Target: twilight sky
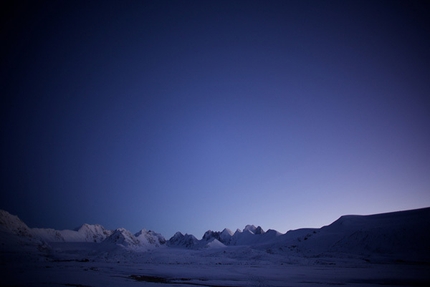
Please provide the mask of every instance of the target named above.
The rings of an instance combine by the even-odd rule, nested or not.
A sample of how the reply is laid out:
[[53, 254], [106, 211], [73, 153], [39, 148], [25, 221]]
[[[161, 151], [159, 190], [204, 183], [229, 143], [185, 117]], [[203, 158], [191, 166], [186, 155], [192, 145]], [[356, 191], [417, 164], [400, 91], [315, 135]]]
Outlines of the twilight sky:
[[99, 223], [110, 229], [124, 227], [134, 232], [144, 228], [154, 230], [169, 238], [178, 230], [200, 238], [206, 230], [237, 229], [251, 223], [283, 232], [302, 227], [318, 227], [328, 224], [344, 214], [368, 214], [430, 206], [430, 11], [425, 2], [391, 1], [41, 1], [34, 3], [11, 1], [13, 5], [1, 3], [1, 178], [0, 208], [17, 215], [31, 227], [74, 228], [84, 223]]

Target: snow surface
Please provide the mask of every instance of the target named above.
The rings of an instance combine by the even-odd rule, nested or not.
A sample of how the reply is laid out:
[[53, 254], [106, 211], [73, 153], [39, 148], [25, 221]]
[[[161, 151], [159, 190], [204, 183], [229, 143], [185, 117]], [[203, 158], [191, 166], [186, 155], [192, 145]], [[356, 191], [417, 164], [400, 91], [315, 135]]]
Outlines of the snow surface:
[[191, 235], [178, 232], [167, 242], [161, 234], [143, 229], [134, 234], [123, 228], [108, 231], [99, 225], [84, 225], [74, 230], [57, 231], [52, 229], [30, 228], [16, 216], [0, 210], [0, 286], [330, 286], [335, 285], [358, 286], [430, 286], [430, 208], [366, 216], [350, 215], [341, 217], [331, 224], [318, 229], [298, 229], [282, 234], [274, 230], [265, 231], [260, 227], [250, 225], [233, 233], [227, 229], [220, 231], [207, 231], [200, 240]]

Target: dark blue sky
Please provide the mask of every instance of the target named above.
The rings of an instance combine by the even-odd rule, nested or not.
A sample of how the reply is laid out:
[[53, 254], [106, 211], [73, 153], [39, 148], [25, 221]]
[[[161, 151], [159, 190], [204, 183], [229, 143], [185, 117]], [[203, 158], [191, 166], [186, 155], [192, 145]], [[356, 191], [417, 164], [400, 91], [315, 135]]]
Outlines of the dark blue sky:
[[366, 214], [430, 206], [430, 39], [429, 10], [425, 2], [397, 1], [41, 1], [34, 3], [12, 1], [2, 5], [1, 34], [1, 187], [0, 208], [18, 215], [32, 227], [73, 228], [85, 222], [101, 224], [108, 228], [124, 227], [134, 232], [142, 228], [155, 230], [168, 237], [178, 230], [200, 236], [208, 229], [242, 228], [249, 223], [282, 231], [302, 227], [321, 227], [343, 214]]

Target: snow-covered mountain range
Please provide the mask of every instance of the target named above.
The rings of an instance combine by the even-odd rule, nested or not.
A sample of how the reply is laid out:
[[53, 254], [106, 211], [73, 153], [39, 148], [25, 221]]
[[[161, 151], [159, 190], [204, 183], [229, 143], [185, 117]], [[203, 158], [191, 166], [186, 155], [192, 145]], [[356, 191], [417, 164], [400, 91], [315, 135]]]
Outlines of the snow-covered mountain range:
[[123, 228], [108, 230], [102, 226], [85, 224], [74, 230], [59, 230], [39, 228], [30, 228], [16, 216], [10, 214], [6, 211], [0, 209], [0, 240], [10, 242], [15, 240], [47, 248], [53, 244], [64, 243], [93, 243], [100, 247], [119, 248], [131, 251], [142, 252], [156, 248], [176, 248], [191, 249], [214, 248], [225, 248], [229, 246], [248, 246], [252, 248], [265, 250], [269, 253], [286, 254], [300, 254], [304, 256], [318, 256], [322, 254], [341, 256], [351, 255], [358, 256], [389, 256], [400, 257], [409, 260], [418, 260], [430, 262], [430, 208], [363, 216], [355, 215], [342, 216], [332, 224], [316, 229], [304, 229], [292, 230], [282, 234], [274, 230], [264, 231], [260, 226], [248, 225], [242, 230], [238, 229], [234, 232], [226, 228], [222, 231], [207, 231], [200, 240], [192, 235], [178, 232], [167, 241], [161, 234], [143, 229], [134, 234]]
[[134, 234], [123, 228], [108, 230], [102, 226], [85, 224], [75, 230], [59, 230], [39, 228], [30, 228], [16, 216], [0, 209], [0, 286], [136, 286], [136, 280], [146, 286], [158, 286], [160, 282], [165, 286], [269, 286], [277, 287], [286, 286], [331, 286], [335, 285], [350, 286], [430, 286], [428, 267], [430, 263], [430, 208], [364, 216], [352, 215], [343, 216], [329, 225], [319, 228], [307, 228], [292, 230], [282, 234], [274, 230], [265, 230], [258, 226], [248, 225], [242, 230], [206, 231], [200, 240], [192, 235], [178, 232], [167, 241], [161, 234], [143, 229]]
[[80, 227], [73, 230], [58, 230], [43, 228], [30, 228], [16, 216], [10, 214], [6, 211], [0, 209], [0, 232], [4, 237], [8, 234], [22, 240], [30, 242], [48, 244], [53, 243], [68, 242], [70, 243], [75, 242], [100, 243], [105, 246], [108, 245], [113, 245], [127, 249], [145, 249], [158, 247], [163, 245], [167, 242], [162, 235], [150, 230], [143, 229], [134, 234], [124, 228], [120, 228], [113, 230], [106, 230], [103, 226], [96, 224], [92, 225], [88, 224], [84, 224]]

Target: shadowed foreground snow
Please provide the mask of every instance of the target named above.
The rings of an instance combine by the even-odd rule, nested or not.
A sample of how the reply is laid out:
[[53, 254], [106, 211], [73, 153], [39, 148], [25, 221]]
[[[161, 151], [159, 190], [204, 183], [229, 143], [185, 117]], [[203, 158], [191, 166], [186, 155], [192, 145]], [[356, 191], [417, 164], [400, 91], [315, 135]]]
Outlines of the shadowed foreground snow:
[[85, 225], [75, 230], [30, 229], [17, 217], [0, 210], [0, 286], [224, 286], [331, 286], [335, 285], [354, 286], [430, 286], [430, 208], [415, 210], [366, 216], [343, 216], [331, 224], [319, 229], [300, 229], [281, 234], [273, 230], [265, 231], [261, 228], [250, 225], [234, 233], [227, 229], [221, 232], [207, 231], [200, 240], [191, 235], [175, 234], [169, 241], [157, 232], [142, 230], [134, 234], [124, 229], [106, 230], [101, 225]]

